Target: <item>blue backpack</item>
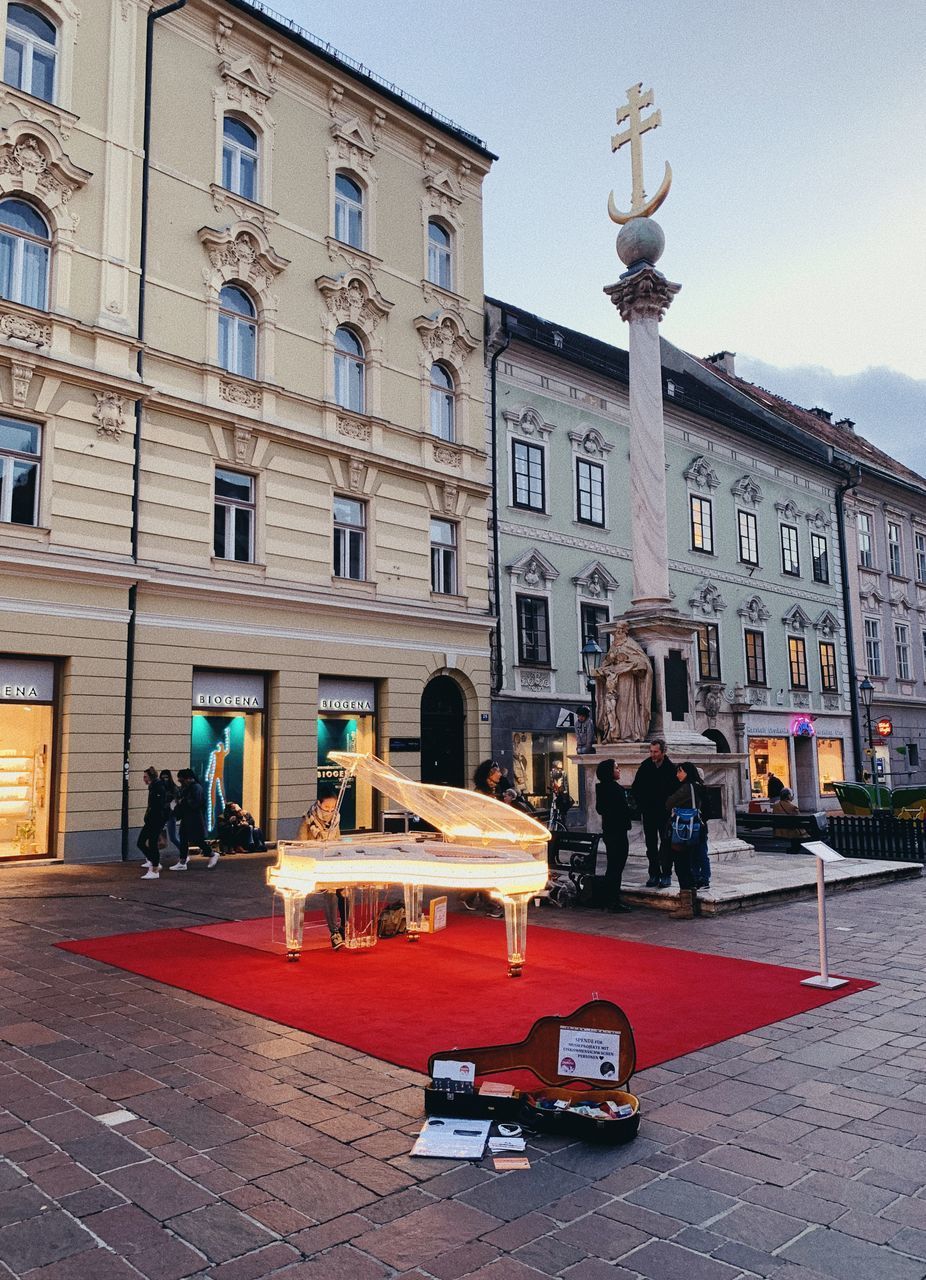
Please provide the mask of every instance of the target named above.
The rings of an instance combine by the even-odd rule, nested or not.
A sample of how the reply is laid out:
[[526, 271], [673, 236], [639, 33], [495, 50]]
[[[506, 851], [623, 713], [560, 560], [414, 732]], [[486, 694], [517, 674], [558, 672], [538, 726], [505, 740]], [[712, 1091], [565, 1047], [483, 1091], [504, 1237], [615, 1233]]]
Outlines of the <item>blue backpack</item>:
[[673, 846], [694, 847], [700, 843], [703, 831], [703, 823], [699, 809], [676, 807], [672, 813], [671, 841]]

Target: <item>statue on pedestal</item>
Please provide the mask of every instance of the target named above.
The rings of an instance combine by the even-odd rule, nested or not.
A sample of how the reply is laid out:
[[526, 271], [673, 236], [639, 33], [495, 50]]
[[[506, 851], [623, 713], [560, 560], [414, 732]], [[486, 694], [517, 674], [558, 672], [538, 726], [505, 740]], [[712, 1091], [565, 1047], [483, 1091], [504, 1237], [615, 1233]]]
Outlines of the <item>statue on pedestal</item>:
[[595, 676], [597, 699], [597, 724], [600, 741], [605, 744], [620, 742], [645, 742], [651, 717], [653, 674], [651, 663], [644, 649], [631, 637], [627, 623], [620, 623], [613, 632], [611, 645]]

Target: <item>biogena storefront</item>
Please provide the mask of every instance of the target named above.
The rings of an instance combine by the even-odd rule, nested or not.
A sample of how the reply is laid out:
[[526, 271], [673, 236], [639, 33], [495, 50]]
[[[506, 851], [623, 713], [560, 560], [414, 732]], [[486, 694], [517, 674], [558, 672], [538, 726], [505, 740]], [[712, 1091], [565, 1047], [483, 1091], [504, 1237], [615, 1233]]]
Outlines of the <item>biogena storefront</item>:
[[56, 668], [54, 661], [3, 656], [0, 660], [0, 860], [47, 856], [50, 850], [56, 743]]

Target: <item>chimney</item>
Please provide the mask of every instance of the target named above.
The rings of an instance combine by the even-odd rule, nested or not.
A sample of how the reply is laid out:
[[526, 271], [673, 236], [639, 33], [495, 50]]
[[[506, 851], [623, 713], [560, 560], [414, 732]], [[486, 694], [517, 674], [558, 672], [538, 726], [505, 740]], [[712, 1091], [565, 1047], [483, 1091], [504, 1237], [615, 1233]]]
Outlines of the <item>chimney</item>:
[[821, 420], [828, 423], [832, 421], [832, 413], [820, 407], [813, 407], [808, 410], [809, 412]]
[[856, 425], [854, 421], [848, 418], [844, 418], [836, 421], [835, 426], [848, 432], [854, 432], [855, 426]]
[[735, 376], [735, 352], [723, 350], [706, 357], [707, 362], [730, 376]]

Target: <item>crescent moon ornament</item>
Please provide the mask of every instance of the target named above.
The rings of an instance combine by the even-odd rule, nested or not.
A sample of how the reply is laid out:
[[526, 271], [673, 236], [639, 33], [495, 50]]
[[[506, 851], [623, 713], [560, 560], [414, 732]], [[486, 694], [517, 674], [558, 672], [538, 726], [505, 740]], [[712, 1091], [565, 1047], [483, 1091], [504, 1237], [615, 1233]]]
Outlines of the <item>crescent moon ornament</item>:
[[664, 177], [657, 192], [650, 198], [644, 198], [642, 203], [634, 206], [630, 212], [622, 212], [617, 208], [612, 190], [608, 198], [608, 210], [609, 216], [613, 222], [619, 225], [623, 225], [635, 218], [650, 216], [656, 212], [665, 200], [670, 190], [672, 179], [672, 172], [670, 164], [666, 161]]

